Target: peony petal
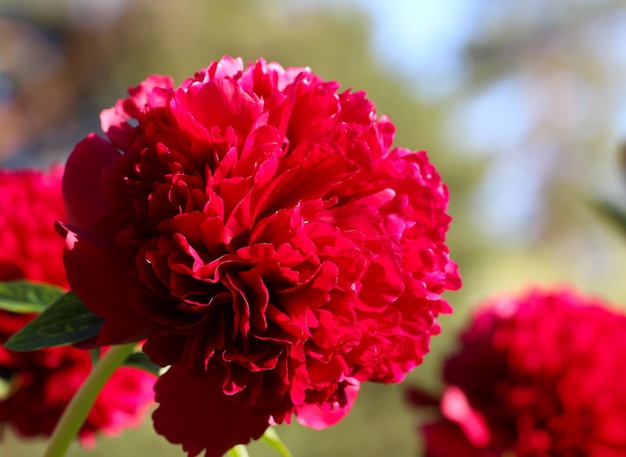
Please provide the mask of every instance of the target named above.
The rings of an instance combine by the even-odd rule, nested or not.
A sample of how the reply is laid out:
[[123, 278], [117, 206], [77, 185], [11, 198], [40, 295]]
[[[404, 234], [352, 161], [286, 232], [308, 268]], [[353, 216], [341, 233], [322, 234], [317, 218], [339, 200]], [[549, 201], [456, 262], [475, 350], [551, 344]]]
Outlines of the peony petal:
[[303, 425], [310, 427], [316, 430], [321, 430], [337, 423], [349, 412], [358, 394], [360, 385], [357, 381], [353, 384], [348, 384], [343, 388], [345, 396], [345, 403], [342, 407], [337, 401], [331, 403], [327, 402], [322, 404], [305, 404], [297, 407], [295, 412], [297, 420]]
[[103, 177], [102, 170], [108, 166], [118, 154], [117, 150], [109, 143], [102, 138], [92, 133], [83, 140], [77, 144], [67, 161], [62, 183], [62, 191], [69, 222], [78, 227], [88, 227], [100, 219], [111, 214], [110, 204], [104, 193], [102, 182]]
[[237, 396], [228, 396], [223, 393], [221, 386], [221, 378], [216, 371], [206, 373], [188, 370], [180, 364], [175, 364], [160, 378], [155, 387], [156, 400], [160, 405], [153, 415], [155, 430], [171, 442], [181, 444], [190, 457], [194, 457], [205, 450], [205, 457], [220, 457], [235, 445], [248, 443], [252, 439], [259, 439], [268, 426], [270, 414], [265, 412], [247, 407], [245, 403], [237, 403]]
[[481, 447], [487, 445], [491, 439], [489, 430], [485, 421], [480, 413], [472, 409], [468, 399], [463, 391], [455, 386], [447, 386], [441, 401], [441, 411], [446, 418], [459, 424], [459, 426], [474, 445]]
[[262, 106], [256, 97], [245, 91], [234, 81], [226, 79], [212, 81], [202, 84], [193, 84], [186, 92], [178, 90], [172, 105], [172, 111], [182, 128], [187, 128], [191, 131], [197, 131], [198, 125], [209, 131], [215, 126], [223, 130], [230, 126], [235, 128], [237, 132], [247, 133], [254, 121], [261, 114]]
[[[98, 345], [119, 344], [125, 342], [139, 341], [145, 337], [147, 331], [145, 318], [134, 312], [131, 303], [131, 294], [127, 284], [128, 272], [118, 266], [129, 264], [120, 260], [122, 256], [110, 243], [88, 236], [82, 237], [66, 229], [66, 248], [63, 258], [66, 268], [69, 282], [73, 290], [92, 312], [105, 320], [98, 336]], [[125, 316], [121, 320], [118, 316]]]
[[111, 143], [121, 150], [129, 150], [132, 145], [132, 141], [134, 132], [134, 128], [127, 122], [128, 117], [122, 110], [120, 102], [115, 107], [103, 110], [100, 116], [102, 130], [107, 136]]
[[426, 457], [483, 457], [490, 454], [484, 454], [482, 450], [477, 448], [472, 445], [458, 425], [452, 422], [442, 421], [423, 426], [422, 431], [424, 438], [424, 451], [423, 455]]

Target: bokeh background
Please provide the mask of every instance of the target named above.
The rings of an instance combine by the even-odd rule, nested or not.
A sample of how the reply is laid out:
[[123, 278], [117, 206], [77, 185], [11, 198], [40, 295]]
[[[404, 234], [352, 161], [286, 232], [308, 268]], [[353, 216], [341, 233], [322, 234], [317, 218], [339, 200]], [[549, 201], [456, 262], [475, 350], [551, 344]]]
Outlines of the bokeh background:
[[[288, 66], [309, 66], [325, 79], [339, 81], [344, 88], [366, 90], [380, 114], [388, 114], [397, 127], [396, 144], [413, 149], [425, 149], [450, 188], [452, 223], [448, 241], [464, 279], [463, 291], [447, 295], [456, 312], [440, 319], [444, 332], [434, 339], [428, 359], [408, 377], [406, 384], [425, 386], [437, 392], [441, 359], [454, 348], [456, 335], [478, 303], [493, 294], [518, 291], [530, 285], [572, 284], [586, 293], [602, 296], [619, 306], [626, 302], [626, 238], [593, 210], [592, 201], [601, 197], [622, 205], [626, 190], [626, 2], [617, 0], [525, 0], [505, 3], [486, 0], [299, 0], [177, 0], [0, 0], [0, 165], [6, 167], [42, 167], [64, 160], [76, 142], [99, 127], [98, 114], [151, 73], [171, 74], [177, 83], [226, 53], [252, 61], [261, 56]], [[366, 457], [421, 455], [414, 413], [404, 405], [404, 386], [365, 385], [352, 413], [340, 424], [320, 433], [295, 424], [279, 430], [295, 457], [358, 455]], [[70, 456], [150, 455], [154, 457], [183, 456], [182, 450], [154, 434], [148, 418], [142, 426], [115, 439], [101, 438], [93, 451], [73, 446]], [[8, 429], [2, 451], [5, 456], [40, 455], [44, 443], [19, 441]], [[250, 446], [251, 457], [275, 455], [261, 444]]]

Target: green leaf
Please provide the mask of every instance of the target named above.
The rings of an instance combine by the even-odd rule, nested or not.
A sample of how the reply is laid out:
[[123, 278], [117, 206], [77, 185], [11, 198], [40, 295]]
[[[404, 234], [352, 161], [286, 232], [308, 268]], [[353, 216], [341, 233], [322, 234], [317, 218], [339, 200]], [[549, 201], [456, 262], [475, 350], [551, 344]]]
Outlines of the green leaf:
[[281, 440], [276, 431], [273, 427], [268, 427], [265, 432], [261, 439], [261, 440], [269, 445], [282, 457], [293, 457], [291, 453], [284, 443]]
[[153, 374], [159, 376], [161, 368], [160, 366], [152, 362], [146, 354], [142, 352], [135, 352], [128, 356], [123, 365], [136, 368], [141, 369], [148, 372]]
[[85, 340], [98, 334], [103, 322], [103, 320], [89, 311], [84, 304], [71, 290], [59, 298], [39, 315], [11, 337], [4, 345], [8, 349], [16, 351], [29, 351], [49, 347], [70, 344]]
[[40, 313], [62, 296], [65, 292], [63, 289], [55, 285], [18, 280], [14, 281], [0, 283], [0, 309], [12, 312], [21, 313]]

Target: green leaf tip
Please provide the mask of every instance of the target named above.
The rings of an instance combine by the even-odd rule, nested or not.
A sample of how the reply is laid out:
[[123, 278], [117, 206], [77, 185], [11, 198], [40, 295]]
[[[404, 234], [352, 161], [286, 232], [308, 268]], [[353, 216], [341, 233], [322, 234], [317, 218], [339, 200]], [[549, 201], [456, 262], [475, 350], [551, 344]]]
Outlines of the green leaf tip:
[[17, 281], [0, 282], [0, 309], [11, 312], [20, 313], [40, 313], [57, 300], [64, 295], [65, 291], [56, 285], [32, 282], [23, 280], [15, 280]]
[[97, 335], [103, 323], [102, 319], [94, 315], [74, 293], [71, 291], [59, 297], [52, 305], [45, 309], [42, 313], [16, 333], [4, 344], [5, 348], [16, 351], [30, 351], [50, 347], [70, 344], [85, 340]]
[[161, 372], [161, 367], [150, 360], [150, 359], [145, 353], [141, 352], [135, 352], [130, 355], [127, 358], [124, 362], [123, 366], [133, 367], [153, 374], [159, 376]]

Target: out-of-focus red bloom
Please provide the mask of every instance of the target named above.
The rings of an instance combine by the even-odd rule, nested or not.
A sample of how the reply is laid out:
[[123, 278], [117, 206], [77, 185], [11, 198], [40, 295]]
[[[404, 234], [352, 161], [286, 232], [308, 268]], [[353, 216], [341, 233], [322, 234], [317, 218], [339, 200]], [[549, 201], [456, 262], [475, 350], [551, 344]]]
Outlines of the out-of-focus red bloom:
[[46, 172], [34, 171], [16, 171], [0, 170], [0, 247], [0, 280], [5, 281], [23, 279], [54, 284], [64, 288], [69, 288], [62, 260], [63, 250], [63, 242], [58, 241], [58, 235], [54, 229], [55, 221], [65, 218], [65, 211], [61, 191], [61, 181], [63, 174], [63, 167], [57, 166]]
[[439, 404], [440, 418], [422, 427], [427, 457], [491, 457], [509, 455], [520, 457], [568, 456], [611, 457], [626, 455], [626, 391], [622, 388], [626, 381], [626, 364], [620, 353], [626, 349], [626, 316], [610, 310], [598, 299], [583, 297], [567, 288], [550, 292], [534, 290], [518, 298], [502, 298], [494, 301], [480, 311], [461, 338], [462, 348], [446, 362], [444, 371], [445, 389], [440, 402], [435, 401], [422, 391], [413, 389], [410, 396], [411, 403], [424, 408]]
[[450, 309], [440, 294], [461, 284], [446, 245], [448, 192], [424, 153], [391, 147], [395, 127], [385, 118], [377, 118], [372, 104], [362, 92], [339, 92], [336, 82], [324, 82], [307, 68], [287, 68], [261, 60], [244, 68], [242, 60], [225, 57], [174, 88], [169, 77], [151, 76], [100, 117], [107, 139], [92, 134], [77, 145], [68, 160], [63, 192], [68, 210], [66, 265], [71, 286], [91, 310], [105, 320], [97, 344], [111, 344], [147, 338], [144, 350], [156, 364], [172, 366], [156, 385], [156, 397], [160, 405], [154, 416], [156, 430], [194, 455], [218, 456], [234, 445], [260, 437], [270, 422], [289, 421], [293, 412], [306, 424], [319, 428], [337, 421], [347, 412], [361, 381], [400, 382], [428, 350], [430, 336], [439, 332], [435, 316]]
[[[56, 167], [45, 173], [34, 171], [0, 171], [0, 281], [23, 279], [51, 283], [63, 287], [68, 287], [62, 260], [64, 242], [54, 230], [55, 221], [66, 218], [60, 189], [63, 167]], [[30, 352], [12, 352], [0, 346], [0, 377], [8, 384], [9, 390], [0, 400], [0, 424], [10, 424], [21, 436], [50, 435], [63, 411], [90, 371], [91, 359], [89, 352], [70, 347], [51, 348]], [[85, 444], [92, 442], [96, 432], [117, 433], [124, 427], [136, 424], [153, 398], [153, 388], [156, 377], [133, 368], [122, 368], [115, 373], [98, 398], [79, 434], [81, 441]], [[20, 314], [0, 311], [0, 343], [4, 342], [14, 333], [35, 317], [31, 314]]]

